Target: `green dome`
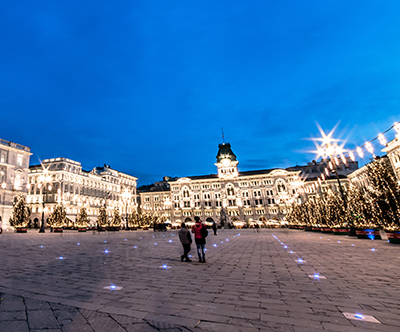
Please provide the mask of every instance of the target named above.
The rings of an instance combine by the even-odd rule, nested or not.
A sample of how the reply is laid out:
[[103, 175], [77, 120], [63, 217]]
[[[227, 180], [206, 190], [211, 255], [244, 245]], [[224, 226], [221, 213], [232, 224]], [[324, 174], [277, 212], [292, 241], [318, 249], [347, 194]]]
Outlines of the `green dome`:
[[232, 152], [230, 143], [222, 143], [224, 144], [219, 144], [219, 149], [218, 153], [216, 157], [217, 159], [217, 163], [220, 163], [222, 159], [229, 159], [232, 161], [236, 161], [236, 155]]

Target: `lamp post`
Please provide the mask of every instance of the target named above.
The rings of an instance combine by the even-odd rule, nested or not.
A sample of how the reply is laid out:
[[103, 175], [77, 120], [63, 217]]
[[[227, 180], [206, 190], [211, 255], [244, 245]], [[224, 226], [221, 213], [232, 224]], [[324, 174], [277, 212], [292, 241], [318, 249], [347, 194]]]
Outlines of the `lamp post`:
[[5, 196], [6, 190], [5, 190], [7, 186], [6, 182], [3, 182], [1, 185], [1, 187], [4, 193], [3, 195], [2, 206], [2, 213], [1, 218], [0, 229], [2, 229], [2, 225], [4, 216], [5, 200]]
[[126, 224], [126, 230], [129, 230], [128, 217], [128, 203], [130, 200], [132, 196], [128, 189], [125, 189], [123, 193], [122, 192], [122, 197], [125, 202], [125, 206], [126, 208], [125, 212]]
[[[343, 153], [343, 149], [337, 142], [338, 140], [331, 139], [331, 134], [327, 135], [323, 134], [322, 143], [323, 144], [317, 145], [317, 150], [319, 155], [323, 157], [329, 157], [332, 171], [336, 174], [336, 176], [340, 193], [345, 206], [346, 206], [344, 191], [342, 186], [340, 180], [335, 159], [339, 156], [341, 157]], [[333, 141], [337, 141], [334, 144]]]
[[50, 182], [52, 179], [53, 178], [49, 175], [47, 170], [46, 169], [42, 172], [44, 173], [39, 177], [39, 189], [43, 184], [43, 188], [42, 192], [43, 196], [42, 207], [42, 215], [41, 226], [39, 232], [40, 233], [45, 233], [45, 223], [44, 219], [45, 201], [45, 195], [47, 196], [48, 191], [47, 190], [47, 189], [51, 191], [52, 187], [50, 184], [46, 189], [46, 184]]

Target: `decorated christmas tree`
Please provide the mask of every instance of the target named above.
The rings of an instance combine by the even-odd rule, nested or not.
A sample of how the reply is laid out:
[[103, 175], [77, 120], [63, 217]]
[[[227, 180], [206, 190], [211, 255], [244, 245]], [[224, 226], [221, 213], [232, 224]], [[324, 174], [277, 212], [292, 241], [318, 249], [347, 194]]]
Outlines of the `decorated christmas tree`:
[[324, 203], [324, 212], [323, 217], [327, 226], [333, 228], [346, 227], [347, 225], [346, 210], [342, 198], [336, 193], [329, 189]]
[[375, 223], [379, 224], [378, 226], [391, 231], [398, 231], [400, 228], [400, 209], [399, 205], [400, 199], [400, 188], [395, 178], [394, 172], [387, 159], [388, 158], [379, 158], [367, 165], [368, 183], [368, 194], [370, 201], [373, 206], [372, 213], [372, 217]]
[[111, 222], [111, 227], [120, 227], [121, 225], [122, 220], [120, 215], [119, 208], [117, 207], [115, 207], [114, 210]]
[[86, 208], [82, 207], [79, 212], [76, 219], [76, 226], [79, 228], [84, 229], [82, 228], [87, 228], [88, 222], [88, 217], [87, 213]]
[[99, 210], [99, 214], [97, 219], [97, 223], [99, 227], [103, 228], [108, 226], [109, 225], [107, 213], [106, 207], [102, 206], [101, 206]]
[[135, 211], [134, 211], [128, 215], [128, 224], [129, 228], [137, 228], [140, 224], [140, 218], [139, 214]]
[[30, 212], [27, 206], [26, 205], [25, 197], [23, 195], [19, 195], [17, 198], [12, 210], [12, 215], [10, 219], [9, 220], [10, 225], [16, 228], [26, 228], [29, 222]]
[[50, 215], [48, 221], [49, 225], [54, 228], [62, 228], [66, 223], [66, 212], [64, 207], [60, 205], [57, 205], [54, 210]]

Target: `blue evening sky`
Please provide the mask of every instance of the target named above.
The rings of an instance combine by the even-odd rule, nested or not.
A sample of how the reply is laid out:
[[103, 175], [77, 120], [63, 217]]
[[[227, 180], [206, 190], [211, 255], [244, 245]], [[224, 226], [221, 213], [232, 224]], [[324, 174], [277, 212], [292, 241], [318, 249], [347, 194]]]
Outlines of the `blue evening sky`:
[[[315, 158], [313, 142], [306, 138], [319, 136], [316, 121], [327, 133], [339, 122], [336, 135], [347, 140], [346, 147], [353, 149], [376, 136], [400, 119], [400, 1], [341, 0], [225, 1], [214, 0], [172, 1], [90, 1], [80, 0], [56, 1], [6, 0], [0, 4], [0, 78], [1, 138], [32, 147], [31, 164], [37, 164], [41, 158], [65, 157], [81, 162], [85, 170], [107, 163], [117, 170], [139, 177], [139, 185], [161, 180], [163, 176], [183, 176], [216, 173], [214, 163], [221, 137], [221, 126], [238, 159], [240, 170], [252, 170], [305, 164]], [[367, 156], [359, 164], [369, 161]]]

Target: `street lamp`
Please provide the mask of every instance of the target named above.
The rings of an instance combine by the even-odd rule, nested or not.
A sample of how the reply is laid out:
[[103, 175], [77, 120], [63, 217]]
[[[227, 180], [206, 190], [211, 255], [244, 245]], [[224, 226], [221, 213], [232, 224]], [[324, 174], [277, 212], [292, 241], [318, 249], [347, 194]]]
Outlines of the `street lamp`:
[[51, 191], [52, 187], [50, 184], [46, 189], [46, 184], [50, 182], [51, 182], [52, 178], [48, 173], [48, 172], [45, 168], [42, 175], [40, 175], [39, 180], [39, 189], [43, 184], [43, 188], [42, 192], [43, 196], [42, 207], [42, 215], [41, 226], [39, 232], [40, 233], [45, 233], [45, 223], [44, 219], [45, 201], [45, 195], [47, 196], [48, 191]]
[[338, 158], [336, 157], [340, 156], [344, 162], [346, 160], [342, 157], [344, 152], [342, 147], [338, 145], [338, 140], [331, 138], [332, 132], [328, 135], [324, 134], [321, 129], [322, 136], [323, 136], [321, 140], [323, 144], [317, 145], [317, 149], [318, 155], [324, 158], [330, 157], [330, 161], [329, 165], [330, 167], [336, 175], [337, 180], [340, 193], [343, 201], [346, 206], [345, 196], [342, 185], [341, 184], [337, 168]]
[[126, 208], [125, 215], [126, 213], [125, 219], [126, 217], [126, 230], [129, 230], [128, 217], [128, 203], [130, 200], [132, 196], [128, 189], [125, 189], [123, 193], [122, 192], [122, 197], [125, 202]]
[[1, 227], [2, 225], [4, 216], [5, 200], [5, 196], [6, 192], [5, 190], [7, 186], [6, 182], [3, 182], [1, 185], [1, 187], [4, 193], [2, 203], [2, 213], [1, 218], [0, 229], [3, 227]]

